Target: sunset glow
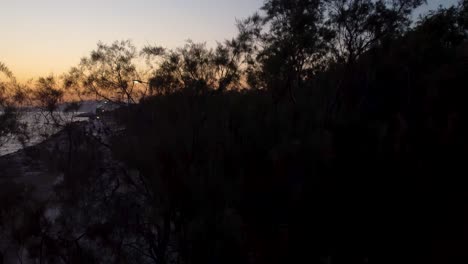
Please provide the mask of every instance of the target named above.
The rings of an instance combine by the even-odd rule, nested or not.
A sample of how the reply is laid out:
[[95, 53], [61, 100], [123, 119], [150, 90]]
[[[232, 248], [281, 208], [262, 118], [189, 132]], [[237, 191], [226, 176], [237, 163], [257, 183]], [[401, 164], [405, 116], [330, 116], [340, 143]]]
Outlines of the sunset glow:
[[2, 40], [0, 44], [0, 60], [7, 64], [20, 80], [24, 80], [53, 73], [60, 74], [78, 63], [80, 59], [94, 49], [98, 41], [107, 42], [123, 39], [131, 39], [136, 46], [142, 46], [148, 44], [155, 44], [172, 48], [180, 45], [189, 38], [195, 41], [205, 41], [212, 45], [236, 34], [235, 20], [246, 17], [255, 11], [261, 6], [262, 0], [204, 0], [200, 1], [166, 0], [149, 1], [145, 0], [118, 0], [114, 1], [106, 0], [99, 1], [85, 0], [81, 1], [59, 0], [47, 0], [43, 1], [27, 0], [3, 2], [0, 7], [0, 27], [2, 34]]
[[[80, 58], [93, 49], [98, 41], [109, 42], [121, 39], [131, 39], [138, 46], [149, 44], [156, 44], [171, 48], [180, 45], [189, 38], [198, 41], [206, 41], [210, 44], [232, 37], [236, 32], [235, 21], [251, 14], [261, 6], [263, 0], [203, 0], [199, 1], [177, 0], [118, 0], [114, 1], [108, 0], [95, 1], [89, 0], [75, 1], [65, 0], [47, 0], [43, 1], [27, 0], [2, 2], [0, 9], [0, 26], [2, 34], [2, 40], [0, 44], [0, 59], [6, 63], [21, 81], [53, 73], [60, 74], [79, 62]], [[429, 0], [429, 7], [433, 8], [440, 4], [446, 5], [453, 4], [455, 0]]]
[[461, 175], [468, 175], [468, 113], [466, 81], [468, 74], [468, 0], [0, 0], [0, 263], [89, 263], [164, 264], [217, 263], [221, 264], [306, 263], [318, 264], [421, 263], [468, 263], [468, 192]]

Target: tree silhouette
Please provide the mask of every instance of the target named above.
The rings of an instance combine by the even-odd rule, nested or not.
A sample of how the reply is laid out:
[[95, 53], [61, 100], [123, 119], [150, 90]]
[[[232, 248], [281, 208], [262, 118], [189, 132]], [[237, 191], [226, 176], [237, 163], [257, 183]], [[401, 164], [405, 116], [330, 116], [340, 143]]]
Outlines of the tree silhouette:
[[410, 16], [413, 10], [425, 3], [425, 0], [400, 0], [384, 1], [380, 0], [376, 1], [368, 0], [326, 0], [327, 9], [329, 18], [329, 23], [336, 36], [333, 45], [333, 54], [338, 61], [352, 64], [363, 54], [373, 47], [380, 44], [387, 39], [391, 39], [402, 35], [410, 25]]
[[[15, 240], [26, 243], [31, 259], [73, 263], [302, 263], [465, 263], [468, 259], [466, 251], [467, 195], [463, 182], [466, 171], [468, 120], [466, 100], [468, 93], [464, 85], [468, 69], [467, 0], [453, 7], [435, 9], [416, 21], [411, 19], [411, 12], [424, 2], [419, 0], [266, 0], [258, 13], [238, 23], [239, 35], [212, 48], [203, 43], [188, 42], [180, 48], [170, 49], [148, 45], [139, 52], [127, 41], [101, 45], [64, 77], [63, 87], [55, 77], [40, 78], [31, 93], [39, 107], [53, 114], [68, 93], [90, 94], [118, 102], [123, 106], [108, 114], [114, 130], [105, 144], [85, 134], [86, 123], [70, 125], [56, 137], [69, 137], [55, 148], [45, 144], [36, 159], [51, 159], [48, 164], [65, 175], [48, 203], [62, 209], [53, 222], [42, 217], [42, 207], [22, 215], [30, 219], [15, 232]], [[149, 96], [138, 94], [133, 81], [144, 82], [136, 68], [136, 58], [146, 58]], [[0, 195], [9, 210], [21, 186], [5, 185], [8, 190]], [[8, 214], [11, 223], [18, 219]], [[14, 100], [5, 94], [6, 101]], [[3, 72], [10, 74], [3, 64]]]
[[195, 43], [189, 40], [184, 47], [167, 51], [164, 48], [147, 46], [141, 52], [148, 60], [157, 62], [156, 68], [150, 80], [150, 86], [154, 89], [155, 94], [166, 94], [171, 93], [185, 89], [191, 89], [197, 93], [201, 93], [210, 90], [218, 90], [223, 91], [238, 84], [240, 77], [240, 73], [238, 59], [238, 54], [228, 45], [218, 44], [215, 50], [207, 48], [205, 43]]
[[79, 94], [92, 95], [117, 103], [135, 103], [137, 99], [137, 90], [135, 89], [134, 80], [140, 80], [135, 64], [135, 61], [138, 55], [136, 49], [130, 41], [117, 41], [109, 45], [102, 43], [98, 43], [97, 49], [91, 52], [91, 56], [83, 58], [78, 66], [71, 69], [65, 80], [65, 86], [80, 91]]
[[[324, 2], [317, 0], [296, 0], [292, 1], [273, 0], [265, 2], [262, 8], [263, 14], [256, 14], [238, 24], [240, 33], [237, 39], [246, 57], [248, 79], [252, 86], [265, 86], [270, 88], [275, 98], [283, 97], [288, 91], [290, 97], [294, 102], [293, 87], [297, 87], [304, 78], [310, 77], [323, 66], [323, 57], [327, 53], [329, 41], [334, 34], [324, 25]], [[253, 76], [257, 75], [260, 79]]]
[[0, 76], [5, 76], [7, 80], [1, 80], [4, 78], [0, 78], [0, 146], [4, 144], [7, 141], [15, 138], [20, 140], [23, 144], [27, 138], [25, 132], [26, 126], [20, 121], [21, 115], [16, 108], [25, 100], [24, 91], [16, 81], [16, 79], [14, 75], [4, 63], [0, 62]]

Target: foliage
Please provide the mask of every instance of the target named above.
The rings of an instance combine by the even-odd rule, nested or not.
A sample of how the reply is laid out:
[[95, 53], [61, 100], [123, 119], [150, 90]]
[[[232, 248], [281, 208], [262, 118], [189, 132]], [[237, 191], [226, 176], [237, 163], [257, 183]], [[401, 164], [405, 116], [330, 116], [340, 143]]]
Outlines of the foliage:
[[[365, 263], [373, 262], [416, 263], [467, 262], [462, 231], [466, 229], [466, 193], [463, 183], [466, 167], [468, 121], [466, 101], [468, 93], [463, 85], [467, 71], [466, 0], [451, 8], [434, 10], [414, 24], [409, 15], [424, 1], [316, 0], [267, 0], [260, 12], [239, 23], [239, 36], [212, 49], [201, 43], [188, 42], [183, 48], [169, 50], [156, 46], [148, 46], [138, 53], [129, 41], [102, 45], [65, 77], [63, 90], [53, 77], [39, 79], [35, 94], [42, 108], [53, 111], [67, 90], [89, 93], [120, 102], [140, 102], [112, 111], [106, 117], [116, 129], [106, 142], [90, 137], [84, 126], [72, 125], [60, 135], [66, 139], [61, 146], [45, 148], [46, 155], [37, 155], [63, 174], [63, 181], [56, 186], [52, 204], [61, 206], [62, 211], [54, 221], [41, 218], [41, 211], [28, 214], [25, 231], [18, 232], [17, 239], [26, 241], [32, 258], [66, 262], [107, 263]], [[138, 55], [144, 58], [151, 69], [148, 86], [152, 94], [137, 99], [133, 84], [141, 79], [134, 62]], [[247, 84], [249, 89], [235, 89]]]
[[102, 43], [98, 43], [97, 49], [91, 52], [90, 56], [83, 58], [78, 66], [71, 69], [69, 73], [65, 78], [64, 83], [65, 88], [76, 91], [78, 95], [94, 95], [100, 98], [104, 98], [109, 101], [121, 103], [135, 103], [137, 92], [134, 85], [134, 80], [140, 80], [136, 67], [135, 60], [138, 55], [136, 49], [130, 41], [117, 41], [109, 45]]
[[174, 50], [167, 51], [158, 47], [145, 47], [141, 52], [149, 59], [161, 58], [158, 63], [158, 66], [150, 80], [150, 84], [153, 89], [155, 94], [166, 94], [171, 93], [185, 89], [191, 89], [198, 93], [211, 89], [223, 91], [238, 84], [240, 77], [237, 54], [227, 45], [218, 44], [215, 50], [208, 49], [204, 43], [195, 43], [189, 40], [184, 47]]
[[6, 80], [0, 79], [0, 146], [1, 146], [8, 141], [16, 138], [22, 142], [26, 139], [24, 133], [25, 127], [20, 120], [21, 115], [15, 108], [24, 101], [23, 95], [21, 87], [17, 83], [13, 74], [6, 65], [0, 62], [0, 73], [6, 76]]
[[235, 41], [245, 56], [247, 80], [252, 87], [263, 88], [267, 87], [272, 90], [273, 96], [277, 99], [283, 97], [287, 91], [293, 101], [292, 86], [297, 87], [303, 79], [311, 77], [324, 66], [324, 55], [328, 52], [330, 40], [334, 33], [329, 31], [324, 22], [324, 1], [306, 0], [282, 1], [272, 0], [266, 1], [262, 9], [264, 15], [256, 14], [238, 24], [239, 35]]
[[382, 43], [390, 38], [397, 38], [406, 32], [411, 22], [410, 16], [413, 10], [423, 4], [426, 0], [396, 0], [388, 1], [380, 0], [376, 1], [370, 0], [327, 0], [329, 22], [332, 29], [336, 34], [333, 47], [333, 55], [337, 61], [349, 63], [353, 63], [363, 54], [377, 45], [382, 45]]
[[[400, 2], [387, 6], [372, 2], [370, 11], [361, 6], [350, 14], [358, 13], [366, 21], [379, 12], [391, 14], [384, 24], [381, 20], [378, 27], [366, 28], [357, 25], [355, 38], [357, 47], [351, 60], [347, 50], [342, 60], [326, 60], [327, 66], [313, 74], [313, 78], [302, 77], [294, 92], [295, 104], [268, 96], [278, 75], [267, 76], [260, 54], [265, 43], [259, 36], [269, 34], [259, 15], [243, 22], [240, 36], [230, 43], [242, 50], [242, 60], [253, 60], [254, 74], [269, 91], [253, 89], [239, 92], [203, 93], [195, 97], [184, 91], [149, 98], [125, 111], [114, 113], [126, 129], [114, 142], [129, 140], [130, 144], [112, 144], [115, 156], [141, 173], [153, 195], [152, 206], [174, 224], [170, 236], [182, 257], [182, 262], [248, 262], [248, 255], [253, 263], [281, 263], [308, 260], [312, 263], [324, 263], [324, 258], [341, 263], [366, 263], [370, 257], [403, 263], [404, 252], [412, 252], [415, 258], [407, 258], [408, 262], [429, 262], [432, 257], [437, 260], [451, 253], [443, 247], [433, 248], [425, 246], [426, 238], [437, 246], [445, 242], [437, 234], [445, 231], [448, 220], [435, 215], [454, 200], [467, 194], [451, 183], [459, 182], [456, 171], [467, 171], [461, 158], [467, 151], [464, 136], [466, 132], [466, 91], [459, 85], [466, 74], [466, 37], [459, 28], [461, 9], [443, 9], [430, 14], [411, 29], [407, 28], [407, 14], [419, 3]], [[464, 224], [460, 223], [445, 236], [456, 245], [457, 230], [463, 229]], [[337, 97], [341, 105], [332, 116], [328, 117], [328, 107]], [[455, 208], [462, 211], [464, 202], [459, 202]], [[323, 23], [333, 29], [337, 22]], [[397, 20], [395, 12], [404, 9]], [[409, 241], [401, 241], [400, 237], [409, 237]], [[377, 39], [374, 31], [383, 33]], [[321, 56], [330, 56], [332, 49]], [[434, 200], [443, 203], [434, 207]], [[396, 250], [387, 253], [388, 247]]]
[[61, 89], [57, 88], [57, 84], [55, 79], [52, 75], [47, 77], [43, 77], [38, 79], [36, 88], [34, 90], [34, 98], [36, 102], [40, 105], [40, 107], [49, 112], [56, 111], [58, 106], [62, 101], [64, 93]]

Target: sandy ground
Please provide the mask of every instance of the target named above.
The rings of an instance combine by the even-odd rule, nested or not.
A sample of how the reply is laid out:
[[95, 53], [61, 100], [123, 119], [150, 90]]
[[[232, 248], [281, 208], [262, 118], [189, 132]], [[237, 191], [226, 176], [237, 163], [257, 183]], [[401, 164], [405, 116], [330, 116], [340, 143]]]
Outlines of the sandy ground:
[[[19, 191], [27, 189], [27, 197], [20, 197], [25, 202], [48, 202], [54, 194], [54, 186], [64, 177], [58, 170], [53, 170], [54, 166], [50, 166], [49, 162], [66, 152], [68, 144], [68, 137], [65, 131], [61, 131], [56, 134], [41, 142], [33, 146], [27, 147], [10, 154], [0, 156], [0, 188], [10, 188], [7, 186], [24, 186]], [[0, 262], [1, 263], [19, 263], [18, 256], [18, 249], [11, 246], [9, 242], [8, 234], [8, 230], [3, 230], [0, 233], [0, 254], [3, 252], [3, 262], [0, 255]], [[103, 123], [95, 120], [93, 121], [85, 121], [76, 123], [78, 133], [84, 133], [89, 137], [98, 138], [105, 141], [105, 131]], [[45, 211], [52, 217], [56, 213], [52, 207]], [[8, 193], [16, 191], [7, 190]], [[103, 151], [110, 151], [103, 148]]]
[[44, 163], [44, 160], [39, 157], [44, 149], [51, 150], [62, 141], [64, 135], [60, 133], [37, 145], [20, 150], [11, 154], [0, 157], [0, 184], [4, 181], [12, 181], [16, 183], [19, 183], [34, 187], [35, 198], [44, 199], [49, 195], [52, 190], [53, 183], [59, 175], [56, 173], [49, 171]]

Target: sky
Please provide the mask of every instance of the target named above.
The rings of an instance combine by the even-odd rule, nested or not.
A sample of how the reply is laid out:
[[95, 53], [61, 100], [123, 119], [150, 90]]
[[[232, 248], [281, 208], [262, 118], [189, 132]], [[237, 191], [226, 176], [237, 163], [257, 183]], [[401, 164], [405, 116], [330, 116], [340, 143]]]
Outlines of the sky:
[[[155, 44], [170, 48], [181, 46], [188, 39], [213, 45], [217, 41], [222, 41], [236, 35], [235, 19], [243, 19], [259, 9], [264, 0], [40, 0], [0, 0], [0, 61], [6, 64], [21, 81], [54, 73], [59, 74], [78, 64], [81, 58], [88, 55], [96, 46], [97, 42], [111, 43], [116, 40], [131, 39], [138, 48], [148, 44]], [[458, 0], [428, 0], [429, 6], [418, 11], [423, 13], [440, 5], [450, 5]]]

